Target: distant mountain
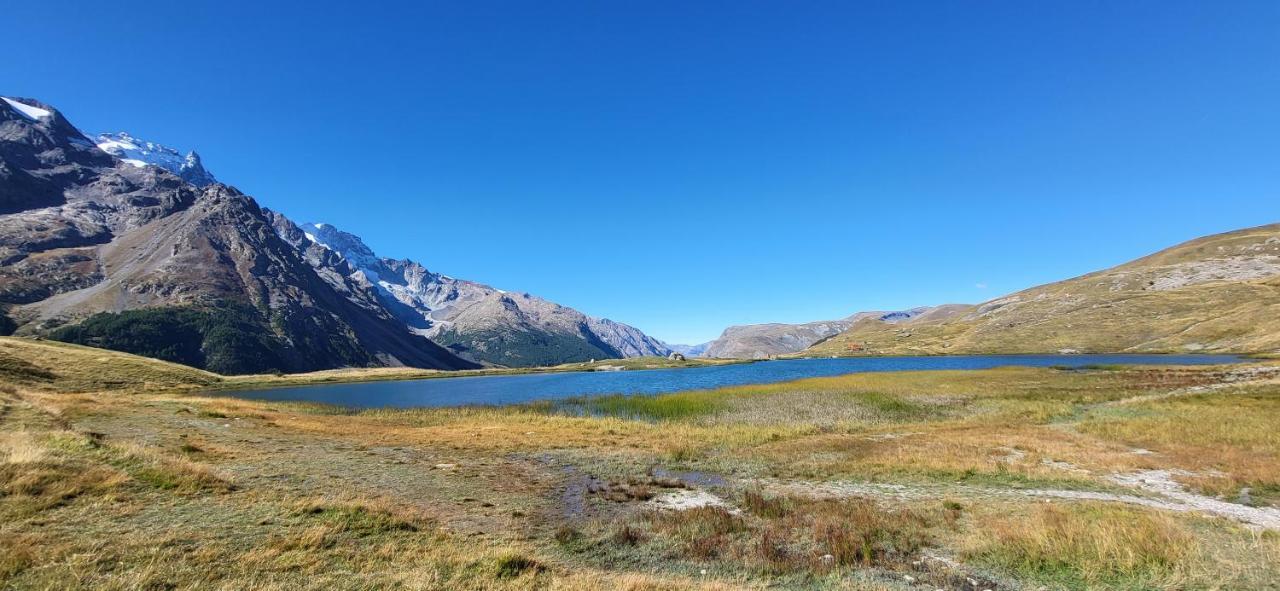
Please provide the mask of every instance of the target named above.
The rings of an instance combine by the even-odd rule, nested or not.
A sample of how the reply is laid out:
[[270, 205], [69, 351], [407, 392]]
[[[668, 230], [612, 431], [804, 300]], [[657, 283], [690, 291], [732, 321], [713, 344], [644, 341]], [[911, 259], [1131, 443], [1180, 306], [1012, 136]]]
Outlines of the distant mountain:
[[708, 347], [712, 343], [709, 342], [696, 345], [670, 344], [664, 343], [670, 351], [682, 354], [688, 357], [699, 357], [704, 356]]
[[887, 312], [883, 311], [860, 312], [841, 320], [820, 321], [800, 324], [784, 324], [780, 323], [734, 326], [727, 328], [720, 337], [705, 346], [705, 356], [719, 358], [734, 358], [761, 359], [773, 356], [800, 352], [813, 345], [843, 332], [859, 321], [870, 320], [885, 324], [894, 324], [911, 321], [916, 318], [944, 314], [956, 307], [948, 304], [947, 306], [913, 308], [908, 310]]
[[205, 169], [199, 155], [193, 150], [184, 155], [173, 148], [135, 138], [125, 132], [99, 134], [96, 139], [97, 146], [104, 151], [135, 167], [141, 167], [149, 165], [165, 169], [197, 187], [203, 187], [217, 182], [213, 175]]
[[920, 316], [906, 323], [893, 325], [871, 320], [858, 321], [841, 334], [815, 345], [809, 352], [826, 355], [1063, 352], [1218, 352], [1244, 353], [1280, 351], [1280, 223], [1199, 238], [1112, 268], [1014, 293], [974, 306], [968, 306], [941, 317]]
[[[266, 214], [253, 199], [216, 181], [200, 186], [172, 171], [174, 154], [145, 143], [118, 146], [120, 157], [98, 147], [53, 108], [36, 100], [10, 97], [0, 101], [0, 309], [7, 318], [1, 325], [25, 335], [43, 334], [59, 339], [133, 352], [224, 372], [297, 371], [360, 365], [400, 365], [447, 369], [475, 367], [425, 338], [411, 333], [389, 311], [359, 306], [316, 271], [293, 246], [279, 238]], [[185, 158], [176, 168], [197, 180], [208, 176], [196, 159]]]
[[378, 257], [359, 237], [324, 223], [296, 225], [275, 213], [272, 221], [281, 237], [308, 254], [307, 258], [322, 276], [359, 285], [377, 297], [362, 304], [389, 309], [415, 333], [430, 338], [461, 357], [481, 363], [509, 366], [547, 365], [586, 360], [668, 354], [666, 345], [633, 327], [605, 319], [597, 318], [526, 293], [515, 293], [433, 272], [415, 261]]

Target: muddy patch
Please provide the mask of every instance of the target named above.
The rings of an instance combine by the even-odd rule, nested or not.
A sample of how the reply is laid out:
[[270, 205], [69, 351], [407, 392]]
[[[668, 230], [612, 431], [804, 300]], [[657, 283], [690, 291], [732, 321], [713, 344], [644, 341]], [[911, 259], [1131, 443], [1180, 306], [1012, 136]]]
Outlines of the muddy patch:
[[697, 471], [677, 471], [659, 467], [655, 467], [650, 470], [650, 475], [656, 479], [679, 482], [686, 486], [695, 487], [722, 487], [728, 484], [727, 480], [722, 476], [714, 473]]
[[707, 507], [718, 507], [726, 509], [732, 514], [740, 514], [741, 510], [733, 506], [720, 497], [707, 491], [694, 489], [681, 489], [660, 494], [649, 501], [648, 505], [654, 509], [679, 511]]

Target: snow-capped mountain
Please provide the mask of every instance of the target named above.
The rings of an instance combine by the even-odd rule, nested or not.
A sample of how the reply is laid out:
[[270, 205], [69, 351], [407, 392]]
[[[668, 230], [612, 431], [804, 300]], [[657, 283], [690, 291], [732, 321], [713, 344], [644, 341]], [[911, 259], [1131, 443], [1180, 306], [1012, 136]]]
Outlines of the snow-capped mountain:
[[23, 117], [32, 121], [38, 121], [51, 118], [52, 114], [51, 111], [22, 101], [7, 97], [0, 97], [3, 102]]
[[[668, 347], [631, 326], [603, 319], [527, 294], [518, 294], [434, 273], [414, 261], [380, 258], [358, 237], [326, 224], [297, 225], [214, 179], [197, 156], [119, 132], [87, 138], [53, 108], [31, 99], [3, 98], [0, 109], [0, 322], [26, 334], [51, 334], [101, 312], [115, 313], [169, 308], [154, 318], [197, 318], [191, 333], [204, 340], [208, 310], [231, 304], [241, 314], [243, 339], [182, 344], [190, 355], [177, 361], [228, 372], [314, 369], [352, 365], [406, 365], [447, 368], [471, 367], [478, 363], [513, 366], [535, 366], [596, 359], [667, 354]], [[97, 324], [76, 334], [94, 342], [140, 342], [127, 335], [99, 334]], [[250, 351], [245, 343], [263, 345]]]
[[193, 150], [183, 155], [178, 150], [159, 144], [136, 138], [125, 132], [99, 134], [96, 139], [97, 146], [104, 151], [136, 167], [151, 165], [163, 168], [198, 187], [203, 187], [217, 182], [214, 176], [204, 168], [199, 155]]
[[429, 271], [416, 261], [379, 258], [359, 237], [324, 223], [295, 225], [277, 214], [276, 229], [286, 241], [293, 241], [301, 250], [315, 245], [339, 255], [346, 266], [345, 270], [320, 253], [307, 257], [319, 266], [329, 268], [320, 275], [348, 280], [364, 286], [414, 332], [428, 337], [466, 359], [487, 363], [516, 366], [552, 364], [605, 358], [665, 355], [671, 351], [666, 345], [633, 327], [607, 319], [598, 318], [526, 293], [515, 293]]
[[[198, 187], [159, 164], [153, 166], [133, 157], [131, 163], [98, 147], [52, 106], [33, 99], [10, 97], [0, 100], [0, 334], [37, 335], [151, 356], [225, 373], [316, 370], [355, 366], [408, 366], [444, 369], [476, 368], [429, 340], [406, 331], [404, 323], [383, 308], [362, 306], [350, 297], [356, 289], [321, 277], [296, 247], [280, 239], [266, 213], [253, 198], [219, 182]], [[149, 157], [172, 165], [176, 153], [114, 135], [120, 155]]]

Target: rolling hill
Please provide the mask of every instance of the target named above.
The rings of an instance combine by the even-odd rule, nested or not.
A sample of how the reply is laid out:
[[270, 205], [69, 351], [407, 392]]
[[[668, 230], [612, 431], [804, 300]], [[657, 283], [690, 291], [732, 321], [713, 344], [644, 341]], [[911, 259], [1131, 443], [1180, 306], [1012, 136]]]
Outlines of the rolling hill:
[[1014, 293], [960, 310], [945, 318], [923, 316], [892, 324], [873, 319], [860, 319], [842, 333], [810, 347], [806, 355], [967, 354], [1049, 352], [1169, 352], [1255, 353], [1280, 351], [1280, 223], [1199, 238], [1116, 267]]

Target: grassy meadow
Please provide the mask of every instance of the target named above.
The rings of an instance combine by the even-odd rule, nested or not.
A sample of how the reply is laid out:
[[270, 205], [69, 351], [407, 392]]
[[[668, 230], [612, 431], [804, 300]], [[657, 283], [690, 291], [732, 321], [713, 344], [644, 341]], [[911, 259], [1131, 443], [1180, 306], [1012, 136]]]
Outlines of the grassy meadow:
[[[872, 373], [646, 397], [599, 397], [510, 407], [355, 411], [322, 405], [249, 401], [203, 394], [238, 379], [116, 353], [55, 343], [0, 338], [0, 589], [293, 589], [655, 589], [1277, 589], [1280, 572], [1280, 364], [1268, 361], [1228, 367], [1005, 368], [981, 371]], [[351, 373], [328, 372], [322, 377], [257, 376], [253, 382], [348, 379]], [[353, 373], [367, 379], [407, 377], [400, 369]]]

